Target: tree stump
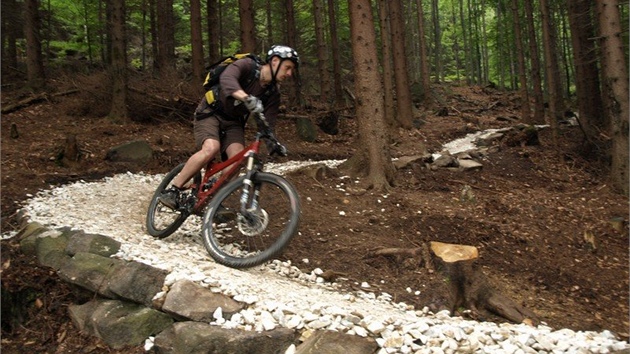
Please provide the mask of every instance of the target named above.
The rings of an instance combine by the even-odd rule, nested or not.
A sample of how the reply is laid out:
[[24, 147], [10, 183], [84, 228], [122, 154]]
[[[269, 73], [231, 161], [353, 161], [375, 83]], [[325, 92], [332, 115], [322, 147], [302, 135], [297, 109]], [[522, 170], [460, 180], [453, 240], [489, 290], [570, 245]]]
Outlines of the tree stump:
[[516, 323], [526, 323], [532, 325], [538, 324], [539, 320], [535, 314], [519, 305], [492, 287], [488, 279], [479, 268], [476, 263], [478, 256], [477, 248], [473, 246], [459, 245], [436, 242], [430, 242], [430, 248], [436, 267], [448, 278], [452, 296], [451, 309], [452, 313], [461, 308], [472, 310], [473, 316], [485, 315], [489, 312]]
[[72, 134], [68, 134], [63, 148], [60, 154], [61, 155], [59, 161], [62, 166], [67, 167], [75, 167], [79, 163], [80, 155], [80, 150], [77, 142], [76, 135]]
[[19, 138], [19, 134], [16, 123], [11, 123], [10, 128], [10, 136], [12, 139], [16, 139]]

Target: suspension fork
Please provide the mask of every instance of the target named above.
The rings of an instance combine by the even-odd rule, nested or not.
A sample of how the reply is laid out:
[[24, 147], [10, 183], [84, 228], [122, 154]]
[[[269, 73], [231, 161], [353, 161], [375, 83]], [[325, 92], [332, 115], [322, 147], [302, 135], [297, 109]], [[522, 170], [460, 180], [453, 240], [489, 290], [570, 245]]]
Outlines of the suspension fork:
[[[261, 170], [261, 166], [256, 153], [252, 152], [248, 154], [245, 172], [245, 177], [243, 181], [243, 185], [240, 200], [240, 209], [241, 213], [248, 221], [253, 219], [252, 213], [258, 209], [259, 205], [258, 206], [259, 191], [258, 187], [254, 185], [252, 178], [255, 174], [257, 172]], [[250, 197], [253, 190], [253, 195], [250, 202]]]

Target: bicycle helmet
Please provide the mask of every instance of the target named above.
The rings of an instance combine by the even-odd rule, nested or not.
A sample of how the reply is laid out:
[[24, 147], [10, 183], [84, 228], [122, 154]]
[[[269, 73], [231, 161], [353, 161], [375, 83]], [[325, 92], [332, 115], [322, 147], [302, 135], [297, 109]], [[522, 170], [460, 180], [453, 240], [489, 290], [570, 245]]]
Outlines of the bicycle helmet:
[[292, 48], [287, 46], [281, 45], [273, 45], [267, 53], [266, 62], [269, 63], [274, 56], [278, 56], [283, 60], [287, 59], [293, 61], [297, 70], [300, 60], [297, 52]]

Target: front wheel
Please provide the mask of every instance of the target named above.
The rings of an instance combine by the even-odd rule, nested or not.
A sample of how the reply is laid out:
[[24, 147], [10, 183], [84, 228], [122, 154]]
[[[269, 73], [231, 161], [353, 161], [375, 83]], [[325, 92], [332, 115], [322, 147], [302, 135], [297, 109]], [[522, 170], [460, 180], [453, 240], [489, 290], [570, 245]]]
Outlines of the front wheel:
[[[165, 176], [153, 195], [146, 216], [146, 224], [147, 232], [152, 236], [159, 238], [164, 238], [170, 235], [178, 229], [191, 213], [188, 210], [189, 205], [184, 205], [177, 210], [174, 210], [162, 204], [158, 199], [162, 192], [171, 186], [173, 179], [180, 173], [184, 166], [184, 162], [176, 167]], [[183, 191], [180, 200], [189, 204], [194, 203], [196, 191], [196, 187], [201, 179], [201, 174], [197, 173], [194, 178], [192, 187]]]
[[[284, 249], [297, 232], [300, 215], [300, 204], [299, 197], [294, 187], [283, 177], [270, 173], [258, 172], [252, 178], [251, 186], [245, 186], [243, 176], [231, 182], [222, 188], [212, 200], [204, 215], [202, 233], [203, 242], [208, 252], [216, 262], [234, 268], [244, 268], [256, 266], [270, 260]], [[244, 214], [241, 208], [241, 200], [244, 188], [249, 190], [249, 198], [247, 202], [247, 210]]]

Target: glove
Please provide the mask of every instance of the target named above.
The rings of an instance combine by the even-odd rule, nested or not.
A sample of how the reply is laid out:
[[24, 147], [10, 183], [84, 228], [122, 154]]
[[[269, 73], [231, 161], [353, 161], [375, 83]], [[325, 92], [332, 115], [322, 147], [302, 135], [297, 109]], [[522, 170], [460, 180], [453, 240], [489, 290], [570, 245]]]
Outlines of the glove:
[[270, 156], [276, 154], [283, 157], [286, 157], [288, 153], [286, 147], [279, 143], [276, 143], [272, 141], [268, 140], [266, 140], [266, 146]]
[[253, 95], [249, 95], [244, 101], [244, 103], [247, 109], [252, 113], [262, 113], [264, 110], [264, 108], [261, 100], [254, 96]]

